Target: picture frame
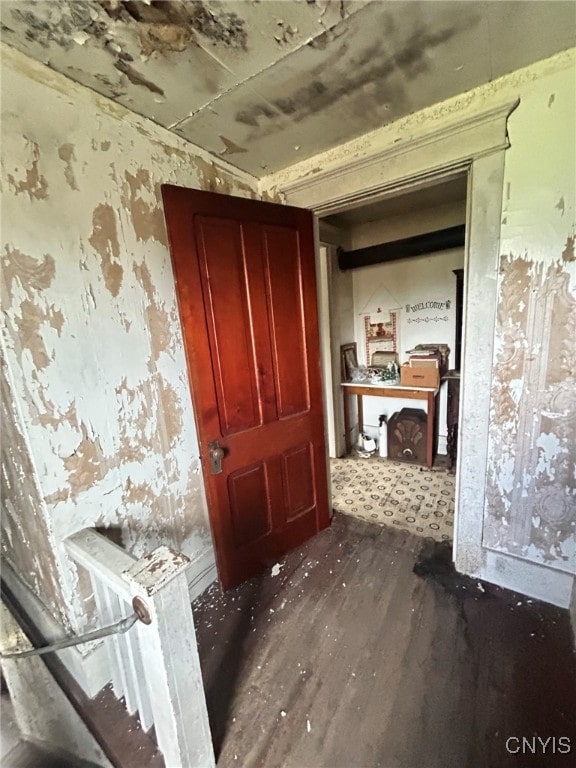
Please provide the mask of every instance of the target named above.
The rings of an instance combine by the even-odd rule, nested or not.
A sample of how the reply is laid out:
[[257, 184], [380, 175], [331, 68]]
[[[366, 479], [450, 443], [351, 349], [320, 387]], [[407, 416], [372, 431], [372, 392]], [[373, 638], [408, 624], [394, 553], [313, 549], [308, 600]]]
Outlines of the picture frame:
[[352, 373], [353, 369], [358, 368], [357, 353], [357, 346], [356, 342], [351, 342], [353, 343], [344, 344], [340, 346], [341, 364], [341, 376], [343, 382], [348, 382], [352, 380]]

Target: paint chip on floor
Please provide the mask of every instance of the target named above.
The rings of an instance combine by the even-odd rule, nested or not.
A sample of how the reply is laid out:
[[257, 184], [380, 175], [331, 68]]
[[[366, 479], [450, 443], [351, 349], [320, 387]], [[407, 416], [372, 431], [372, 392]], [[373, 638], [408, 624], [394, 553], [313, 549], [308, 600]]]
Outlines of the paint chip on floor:
[[311, 724], [309, 719], [307, 719], [306, 722], [306, 728], [308, 733], [312, 732], [311, 731]]
[[284, 567], [284, 564], [277, 563], [272, 566], [271, 572], [271, 576], [274, 577], [278, 575], [279, 575], [281, 568]]

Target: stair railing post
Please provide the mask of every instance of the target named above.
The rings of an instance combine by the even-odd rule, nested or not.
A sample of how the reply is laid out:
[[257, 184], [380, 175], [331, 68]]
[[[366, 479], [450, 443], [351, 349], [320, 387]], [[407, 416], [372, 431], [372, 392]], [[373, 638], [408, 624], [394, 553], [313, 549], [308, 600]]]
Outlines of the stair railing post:
[[189, 558], [164, 546], [135, 562], [123, 575], [133, 595], [133, 605], [142, 620], [132, 629], [138, 631], [145, 678], [152, 709], [158, 745], [163, 753], [166, 765], [172, 768], [215, 768], [215, 762], [193, 619], [186, 574]]

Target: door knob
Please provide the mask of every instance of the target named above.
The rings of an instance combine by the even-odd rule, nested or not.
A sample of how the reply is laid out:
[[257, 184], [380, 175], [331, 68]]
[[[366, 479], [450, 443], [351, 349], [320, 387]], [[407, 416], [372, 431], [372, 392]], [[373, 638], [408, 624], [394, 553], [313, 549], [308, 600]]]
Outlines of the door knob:
[[222, 471], [222, 460], [225, 455], [224, 449], [219, 445], [218, 441], [212, 441], [208, 443], [209, 452], [210, 468], [211, 474], [220, 474]]

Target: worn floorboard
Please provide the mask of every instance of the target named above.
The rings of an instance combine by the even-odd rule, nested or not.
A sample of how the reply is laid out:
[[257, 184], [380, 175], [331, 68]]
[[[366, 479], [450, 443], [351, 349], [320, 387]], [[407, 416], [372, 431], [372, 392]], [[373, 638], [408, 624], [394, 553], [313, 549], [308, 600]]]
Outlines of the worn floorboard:
[[[576, 664], [567, 612], [496, 588], [456, 576], [450, 569], [450, 548], [419, 539], [406, 532], [376, 526], [337, 513], [331, 527], [285, 558], [278, 576], [267, 573], [222, 596], [214, 586], [194, 604], [203, 673], [219, 768], [448, 768], [567, 767], [576, 765]], [[508, 738], [557, 738], [535, 754], [510, 754], [505, 747]], [[567, 744], [560, 737], [570, 738], [571, 754], [560, 754]], [[512, 750], [523, 742], [509, 741]]]

